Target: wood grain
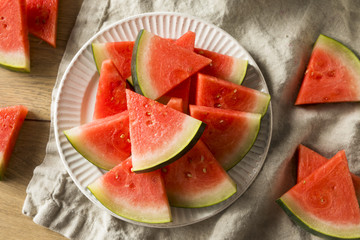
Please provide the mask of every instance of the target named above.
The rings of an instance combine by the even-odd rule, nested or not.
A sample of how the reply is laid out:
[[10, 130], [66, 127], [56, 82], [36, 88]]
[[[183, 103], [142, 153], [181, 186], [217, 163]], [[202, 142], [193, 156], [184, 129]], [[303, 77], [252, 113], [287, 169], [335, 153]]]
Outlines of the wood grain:
[[56, 79], [57, 71], [69, 37], [82, 3], [82, 0], [59, 0], [58, 24], [57, 37], [57, 47], [53, 48], [46, 43], [32, 36], [29, 36], [30, 44], [31, 73], [23, 73], [13, 72], [6, 69], [0, 68], [0, 107], [22, 104], [28, 107], [29, 113], [23, 125], [7, 170], [4, 181], [0, 181], [0, 239], [14, 240], [25, 239], [67, 239], [57, 233], [51, 231], [34, 223], [30, 218], [22, 214], [22, 208], [24, 200], [26, 196], [26, 188], [33, 174], [34, 168], [40, 164], [44, 160], [46, 145], [48, 139], [50, 123], [50, 110], [52, 89]]

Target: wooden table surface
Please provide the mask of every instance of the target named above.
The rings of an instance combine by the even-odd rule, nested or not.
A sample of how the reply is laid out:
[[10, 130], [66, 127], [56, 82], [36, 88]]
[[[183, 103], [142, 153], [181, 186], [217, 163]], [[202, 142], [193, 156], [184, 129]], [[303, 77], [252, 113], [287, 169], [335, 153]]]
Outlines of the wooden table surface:
[[57, 47], [53, 48], [44, 42], [30, 35], [30, 49], [31, 69], [31, 73], [19, 73], [0, 68], [0, 107], [22, 104], [28, 107], [29, 112], [22, 128], [9, 164], [4, 181], [0, 181], [0, 240], [5, 239], [9, 240], [32, 239], [67, 239], [60, 235], [36, 224], [28, 217], [22, 214], [22, 208], [24, 200], [26, 196], [26, 188], [33, 174], [34, 168], [43, 162], [45, 154], [46, 144], [48, 139], [50, 120], [50, 110], [52, 89], [56, 80], [58, 68], [66, 46], [69, 37], [82, 3], [82, 0], [59, 0], [57, 40]]

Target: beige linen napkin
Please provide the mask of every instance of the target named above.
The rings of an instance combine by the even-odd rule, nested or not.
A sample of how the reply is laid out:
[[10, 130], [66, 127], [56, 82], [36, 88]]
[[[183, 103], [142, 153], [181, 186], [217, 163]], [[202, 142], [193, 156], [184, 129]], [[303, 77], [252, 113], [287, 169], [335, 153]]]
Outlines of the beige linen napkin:
[[60, 80], [67, 66], [80, 47], [96, 32], [114, 22], [138, 13], [162, 11], [181, 12], [201, 18], [222, 28], [236, 39], [248, 50], [258, 64], [264, 75], [272, 97], [274, 123], [272, 140], [268, 156], [260, 174], [244, 195], [224, 211], [209, 219], [190, 226], [171, 229], [157, 229], [137, 226], [114, 218], [92, 204], [77, 188], [63, 166], [56, 148], [52, 124], [44, 162], [35, 169], [33, 178], [29, 184], [23, 208], [23, 213], [33, 218], [34, 222], [57, 232], [71, 239], [262, 239], [317, 239], [294, 225], [274, 201], [295, 184], [296, 162], [293, 155], [299, 143], [303, 143], [329, 158], [341, 149], [345, 149], [351, 169], [354, 173], [360, 173], [360, 103], [345, 103], [295, 107], [294, 103], [307, 62], [311, 53], [312, 45], [320, 33], [336, 38], [359, 53], [360, 49], [360, 1], [340, 1], [318, 0], [311, 1], [279, 0], [268, 1], [192, 0], [175, 1], [107, 0], [84, 0], [82, 7], [71, 35], [59, 69], [57, 80], [53, 92], [53, 102], [57, 92]]

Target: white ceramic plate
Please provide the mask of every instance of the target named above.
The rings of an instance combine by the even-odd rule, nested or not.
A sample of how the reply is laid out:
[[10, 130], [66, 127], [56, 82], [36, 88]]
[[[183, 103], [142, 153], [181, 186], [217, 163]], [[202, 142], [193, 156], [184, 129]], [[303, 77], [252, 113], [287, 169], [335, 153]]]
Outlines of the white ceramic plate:
[[116, 215], [103, 206], [86, 188], [91, 183], [101, 176], [104, 172], [83, 158], [70, 144], [64, 135], [63, 131], [87, 122], [91, 121], [99, 76], [92, 56], [91, 43], [96, 42], [127, 41], [135, 39], [140, 29], [144, 29], [166, 38], [178, 38], [189, 30], [196, 33], [196, 47], [202, 48], [248, 60], [250, 65], [243, 85], [265, 92], [269, 92], [264, 78], [255, 62], [246, 50], [233, 38], [227, 33], [215, 26], [204, 21], [187, 15], [174, 13], [148, 13], [127, 18], [112, 25], [92, 37], [79, 51], [69, 65], [61, 81], [55, 105], [54, 125], [56, 142], [60, 156], [68, 172], [78, 187], [94, 204], [115, 217], [125, 221], [145, 226], [163, 228], [183, 226], [195, 223], [208, 218], [224, 210], [241, 196], [255, 179], [262, 167], [266, 157], [271, 139], [272, 127], [272, 112], [271, 103], [261, 123], [261, 128], [256, 141], [254, 145], [242, 161], [228, 172], [237, 184], [237, 193], [225, 201], [210, 207], [193, 209], [179, 208], [171, 208], [173, 219], [172, 223], [160, 224], [149, 224], [132, 221]]

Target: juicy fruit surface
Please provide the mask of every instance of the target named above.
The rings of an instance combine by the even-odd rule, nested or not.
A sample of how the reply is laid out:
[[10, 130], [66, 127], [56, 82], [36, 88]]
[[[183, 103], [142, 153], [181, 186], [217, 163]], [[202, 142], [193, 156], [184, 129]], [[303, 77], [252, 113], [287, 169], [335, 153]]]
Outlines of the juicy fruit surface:
[[123, 112], [106, 118], [99, 119], [77, 127], [71, 129], [64, 132], [67, 138], [74, 148], [89, 161], [95, 165], [103, 169], [108, 170], [115, 166], [129, 157], [131, 153], [131, 147], [129, 129], [129, 120], [128, 111]]
[[167, 106], [172, 108], [180, 112], [184, 112], [183, 109], [183, 99], [179, 98], [172, 97], [174, 98], [171, 98], [167, 104]]
[[21, 0], [15, 0], [11, 1], [0, 1], [0, 64], [7, 68], [18, 71], [30, 72], [30, 67], [29, 44], [27, 33], [28, 34], [26, 19], [24, 18], [26, 10], [25, 1]]
[[270, 95], [253, 89], [242, 86], [207, 75], [202, 74], [198, 74], [197, 82], [196, 105], [212, 107], [216, 108], [229, 109], [240, 111], [259, 113], [265, 116], [270, 100]]
[[126, 90], [128, 107], [130, 122], [130, 133], [132, 146], [131, 153], [132, 151], [133, 171], [150, 171], [162, 167], [163, 164], [168, 164], [184, 155], [196, 142], [200, 137], [204, 128], [202, 122], [182, 113], [129, 90]]
[[201, 138], [208, 147], [217, 160], [225, 170], [228, 170], [237, 164], [246, 154], [250, 149], [255, 141], [260, 128], [261, 115], [252, 113], [229, 110], [219, 109], [201, 106], [190, 105], [190, 114], [195, 118], [200, 120], [206, 124], [206, 128]]
[[212, 60], [211, 64], [200, 71], [205, 74], [209, 75], [229, 81], [240, 85], [244, 79], [247, 71], [248, 61], [229, 56], [206, 50], [197, 48], [196, 47], [195, 52]]
[[20, 105], [16, 106], [8, 107], [0, 109], [0, 181], [3, 177], [7, 166], [17, 138], [28, 111], [26, 107]]
[[29, 32], [50, 44], [51, 46], [56, 47], [56, 34], [57, 26], [58, 4], [58, 0], [26, 0], [27, 14], [27, 21]]
[[306, 71], [295, 105], [334, 102], [360, 101], [360, 61], [350, 50], [340, 43], [321, 34], [316, 42]]
[[102, 65], [100, 77], [97, 91], [93, 119], [97, 119], [102, 118], [116, 114], [126, 110], [127, 109], [126, 100], [126, 95], [125, 91], [126, 87], [126, 83], [124, 79], [120, 75], [118, 71], [114, 65], [111, 60], [105, 60]]
[[155, 171], [147, 173], [138, 174], [131, 171], [131, 158], [129, 158], [112, 169], [93, 183], [88, 186], [89, 189], [93, 194], [103, 205], [116, 214], [123, 217], [137, 221], [152, 223], [162, 223], [171, 221], [171, 215], [168, 201], [160, 171]]
[[162, 174], [164, 178], [165, 186], [169, 201], [171, 206], [188, 207], [192, 208], [210, 206], [223, 201], [233, 195], [236, 191], [236, 185], [223, 169], [204, 144], [200, 140], [188, 153], [178, 160], [162, 169]]
[[296, 185], [281, 197], [277, 202], [283, 207], [287, 214], [303, 227], [317, 235], [323, 236], [345, 238], [351, 238], [360, 237], [360, 212], [344, 151], [341, 151], [330, 160]]
[[136, 41], [132, 58], [132, 78], [136, 92], [152, 99], [156, 99], [160, 97], [177, 85], [196, 72], [210, 63], [210, 59], [200, 56], [189, 50], [172, 43], [167, 40], [157, 36], [142, 29], [139, 33]]

